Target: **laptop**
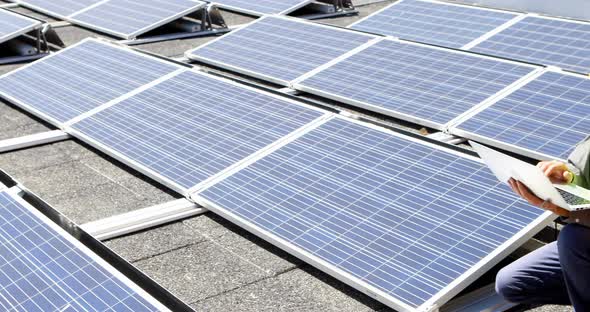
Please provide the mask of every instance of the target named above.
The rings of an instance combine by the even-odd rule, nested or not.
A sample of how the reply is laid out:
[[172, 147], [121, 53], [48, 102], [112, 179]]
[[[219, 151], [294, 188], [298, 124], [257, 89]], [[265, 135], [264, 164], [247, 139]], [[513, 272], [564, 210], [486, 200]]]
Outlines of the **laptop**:
[[507, 183], [511, 177], [525, 184], [535, 195], [544, 200], [548, 200], [554, 204], [570, 211], [590, 209], [590, 190], [572, 184], [568, 185], [562, 184], [553, 184], [540, 168], [482, 145], [475, 142], [469, 141], [470, 144], [500, 181]]

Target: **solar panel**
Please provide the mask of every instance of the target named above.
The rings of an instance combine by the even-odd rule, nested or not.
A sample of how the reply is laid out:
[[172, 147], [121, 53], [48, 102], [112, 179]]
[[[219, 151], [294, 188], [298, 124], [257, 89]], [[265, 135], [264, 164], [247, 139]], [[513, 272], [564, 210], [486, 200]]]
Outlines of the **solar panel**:
[[434, 128], [441, 129], [447, 123], [472, 109], [487, 99], [534, 71], [535, 67], [480, 56], [474, 54], [385, 39], [295, 84], [296, 89], [304, 91]]
[[197, 72], [188, 71], [180, 74], [74, 124], [72, 133], [100, 147], [119, 158], [174, 189], [183, 193], [229, 167], [324, 115], [321, 111], [296, 104], [288, 100]]
[[187, 52], [187, 57], [204, 62], [284, 85], [304, 74], [368, 42], [377, 37], [289, 18], [272, 16], [266, 16], [245, 27], [217, 39], [194, 50]]
[[471, 158], [413, 139], [338, 118], [327, 122], [193, 196], [201, 204], [315, 266], [400, 311], [428, 311], [436, 305], [440, 306], [503, 257], [523, 243], [552, 220], [551, 214], [531, 206], [518, 198], [483, 165]]
[[90, 39], [60, 52], [0, 77], [0, 96], [57, 125], [61, 124], [82, 114], [179, 69], [176, 65], [111, 44], [96, 40]]
[[2, 43], [21, 35], [26, 33], [32, 30], [41, 25], [41, 22], [33, 19], [28, 18], [18, 14], [16, 14], [7, 10], [0, 9], [0, 43]]
[[205, 7], [205, 3], [200, 1], [186, 0], [110, 0], [101, 4], [76, 14], [70, 16], [70, 20], [77, 24], [89, 27], [119, 37], [127, 39], [133, 39], [138, 36], [156, 28]]
[[590, 79], [583, 76], [550, 71], [545, 73], [461, 123], [450, 131], [456, 134], [484, 142], [538, 159], [566, 159], [575, 146], [589, 135], [590, 123]]
[[84, 9], [105, 0], [15, 0], [18, 4], [38, 11], [46, 13], [52, 16], [63, 18], [80, 11]]
[[455, 48], [459, 48], [482, 36], [513, 19], [519, 15], [511, 13], [433, 1], [409, 0], [402, 0], [355, 23], [349, 27], [353, 29], [397, 37], [404, 39]]
[[213, 2], [222, 8], [253, 15], [276, 14], [287, 14], [312, 2], [312, 0], [259, 0], [255, 1], [247, 0], [215, 0]]
[[0, 310], [5, 311], [170, 311], [111, 266], [18, 196], [12, 195], [6, 190], [0, 193], [0, 243], [2, 250], [0, 257]]
[[542, 64], [557, 66], [567, 70], [576, 71], [582, 73], [590, 73], [590, 23], [564, 20], [543, 17], [527, 16], [522, 20], [477, 45], [470, 50], [474, 51]]

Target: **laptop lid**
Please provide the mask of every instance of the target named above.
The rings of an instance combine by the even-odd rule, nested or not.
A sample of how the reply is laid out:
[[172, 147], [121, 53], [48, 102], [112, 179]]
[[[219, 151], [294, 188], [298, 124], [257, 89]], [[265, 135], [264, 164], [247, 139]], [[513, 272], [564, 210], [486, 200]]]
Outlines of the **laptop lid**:
[[500, 181], [507, 183], [511, 177], [523, 183], [538, 197], [544, 200], [549, 200], [554, 204], [570, 211], [570, 207], [550, 181], [538, 167], [504, 154], [475, 142], [468, 141], [481, 158], [492, 171]]

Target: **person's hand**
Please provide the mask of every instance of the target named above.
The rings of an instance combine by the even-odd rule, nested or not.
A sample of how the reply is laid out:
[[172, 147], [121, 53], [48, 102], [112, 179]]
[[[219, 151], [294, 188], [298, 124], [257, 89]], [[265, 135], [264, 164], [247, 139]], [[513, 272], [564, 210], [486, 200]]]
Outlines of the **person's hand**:
[[569, 211], [554, 204], [548, 201], [546, 202], [535, 195], [530, 191], [528, 187], [521, 182], [511, 178], [508, 182], [513, 191], [531, 204], [535, 206], [543, 209], [548, 210], [560, 216], [569, 217]]
[[537, 167], [541, 169], [544, 173], [550, 180], [553, 184], [566, 184], [571, 183], [574, 178], [573, 174], [568, 168], [566, 164], [562, 162], [553, 160], [555, 161], [542, 161], [537, 164]]

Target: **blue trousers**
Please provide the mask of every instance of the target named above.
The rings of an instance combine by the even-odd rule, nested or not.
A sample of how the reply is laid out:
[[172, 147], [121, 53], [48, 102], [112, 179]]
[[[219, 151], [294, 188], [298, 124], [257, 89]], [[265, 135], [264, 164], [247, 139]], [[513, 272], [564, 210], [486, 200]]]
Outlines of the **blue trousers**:
[[536, 250], [514, 262], [501, 270], [496, 277], [496, 291], [509, 302], [525, 304], [546, 304], [573, 305], [576, 312], [590, 311], [590, 228], [573, 224], [569, 224], [564, 227], [559, 236], [557, 241]]

